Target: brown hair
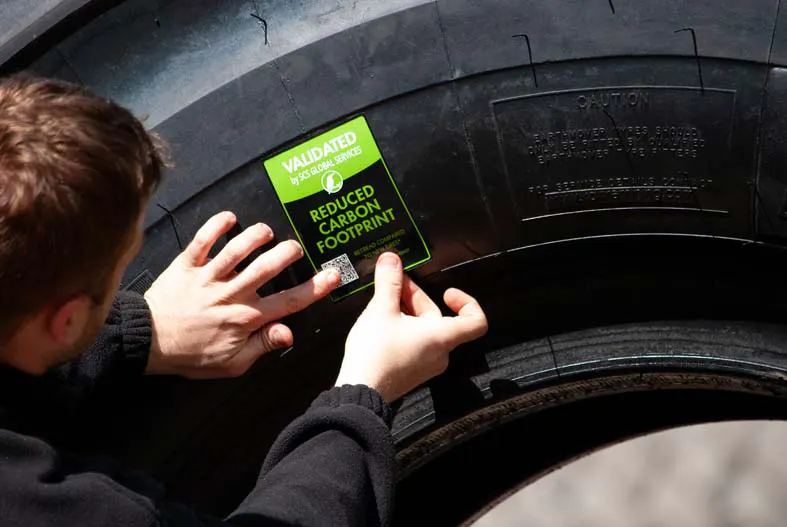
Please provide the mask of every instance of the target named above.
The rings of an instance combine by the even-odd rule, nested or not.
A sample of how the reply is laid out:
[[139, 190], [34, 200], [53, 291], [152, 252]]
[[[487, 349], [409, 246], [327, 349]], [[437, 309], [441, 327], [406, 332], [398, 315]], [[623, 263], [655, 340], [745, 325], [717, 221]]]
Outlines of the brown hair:
[[105, 298], [109, 280], [121, 256], [126, 251], [144, 203], [160, 181], [163, 162], [155, 140], [129, 111], [76, 85], [24, 76], [15, 76], [0, 83], [0, 343], [11, 337], [23, 320], [51, 302], [63, 300], [75, 294], [86, 293], [98, 301]]

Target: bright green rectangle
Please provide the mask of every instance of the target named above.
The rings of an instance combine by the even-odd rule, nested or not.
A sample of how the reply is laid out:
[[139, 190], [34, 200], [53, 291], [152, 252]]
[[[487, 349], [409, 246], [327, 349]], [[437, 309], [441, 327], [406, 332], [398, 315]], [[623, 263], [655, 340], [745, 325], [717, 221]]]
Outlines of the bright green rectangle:
[[[285, 204], [319, 192], [323, 190], [322, 182], [320, 176], [323, 172], [341, 167], [341, 173], [346, 180], [381, 159], [381, 155], [364, 117], [361, 116], [276, 156], [263, 163], [281, 202]], [[330, 163], [330, 167], [325, 167], [325, 163]]]
[[[383, 250], [393, 250], [402, 256], [405, 271], [431, 260], [431, 253], [385, 162], [364, 116], [360, 116], [274, 156], [263, 162], [275, 191], [312, 267], [317, 271], [323, 266], [332, 266], [335, 257], [348, 258], [357, 276], [351, 276], [331, 296], [335, 301], [372, 286], [373, 281], [374, 255]], [[359, 234], [358, 242], [341, 240], [345, 230]], [[364, 207], [363, 199], [374, 200], [374, 208], [369, 204], [368, 211], [375, 211], [374, 221]], [[359, 207], [342, 213], [349, 204]], [[391, 240], [378, 245], [379, 240]], [[347, 244], [338, 248], [337, 243]], [[389, 219], [391, 227], [386, 231]]]

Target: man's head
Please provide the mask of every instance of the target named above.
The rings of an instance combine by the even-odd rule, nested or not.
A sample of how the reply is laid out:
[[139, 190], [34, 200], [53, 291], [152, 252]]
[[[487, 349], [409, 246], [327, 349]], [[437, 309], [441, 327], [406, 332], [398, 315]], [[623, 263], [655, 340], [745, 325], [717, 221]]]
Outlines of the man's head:
[[162, 161], [153, 138], [130, 112], [75, 85], [16, 76], [0, 83], [0, 361], [34, 373], [76, 355], [97, 336], [124, 268], [139, 247], [145, 202], [160, 181]]

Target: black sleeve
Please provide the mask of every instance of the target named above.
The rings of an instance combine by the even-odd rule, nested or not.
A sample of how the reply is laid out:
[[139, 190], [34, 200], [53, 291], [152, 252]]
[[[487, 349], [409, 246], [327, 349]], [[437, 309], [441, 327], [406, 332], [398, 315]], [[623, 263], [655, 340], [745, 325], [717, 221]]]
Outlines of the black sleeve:
[[151, 344], [152, 332], [151, 314], [147, 303], [141, 295], [133, 292], [119, 292], [116, 296], [106, 321], [96, 341], [82, 356], [55, 369], [51, 373], [58, 383], [69, 391], [72, 397], [83, 398], [88, 395], [101, 385], [114, 384], [138, 378], [143, 374], [146, 367]]
[[264, 518], [276, 525], [291, 525], [384, 526], [389, 524], [392, 510], [394, 483], [394, 450], [390, 427], [392, 417], [390, 408], [376, 391], [364, 386], [343, 386], [326, 391], [315, 400], [308, 412], [288, 426], [275, 442], [266, 459], [256, 486], [241, 505], [227, 520], [234, 525], [250, 526], [259, 525], [259, 519]]
[[346, 386], [323, 393], [305, 414], [294, 422], [280, 435], [265, 462], [256, 486], [239, 508], [225, 520], [204, 516], [189, 508], [166, 501], [163, 489], [152, 480], [139, 474], [120, 473], [115, 464], [100, 461], [82, 462], [60, 454], [43, 441], [0, 429], [0, 502], [4, 526], [73, 525], [121, 525], [125, 527], [314, 526], [374, 526], [390, 524], [394, 475], [393, 445], [389, 427], [392, 412], [376, 392], [365, 387]]

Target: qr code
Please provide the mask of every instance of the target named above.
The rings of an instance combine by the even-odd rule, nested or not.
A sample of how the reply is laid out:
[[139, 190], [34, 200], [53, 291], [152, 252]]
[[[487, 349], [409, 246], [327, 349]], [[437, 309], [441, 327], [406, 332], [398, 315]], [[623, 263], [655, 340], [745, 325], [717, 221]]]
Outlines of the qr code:
[[335, 258], [326, 262], [321, 265], [322, 270], [330, 268], [336, 269], [340, 272], [341, 278], [340, 286], [343, 286], [360, 278], [359, 277], [347, 254], [343, 254]]

